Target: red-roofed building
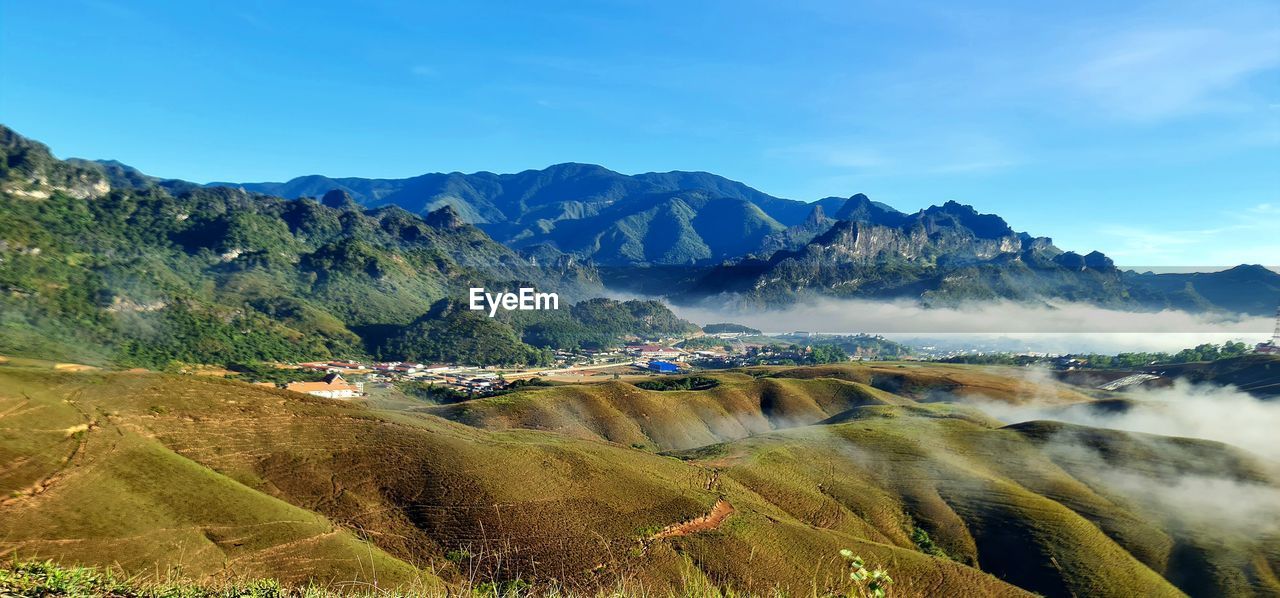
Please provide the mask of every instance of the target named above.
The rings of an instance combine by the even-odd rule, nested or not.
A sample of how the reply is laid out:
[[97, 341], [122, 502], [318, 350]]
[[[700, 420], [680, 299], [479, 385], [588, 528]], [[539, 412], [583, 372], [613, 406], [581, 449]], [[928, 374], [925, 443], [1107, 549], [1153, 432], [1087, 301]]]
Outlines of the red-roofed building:
[[338, 374], [331, 374], [319, 382], [294, 382], [286, 385], [284, 389], [296, 392], [329, 398], [354, 398], [363, 395], [363, 384], [357, 383], [349, 383]]

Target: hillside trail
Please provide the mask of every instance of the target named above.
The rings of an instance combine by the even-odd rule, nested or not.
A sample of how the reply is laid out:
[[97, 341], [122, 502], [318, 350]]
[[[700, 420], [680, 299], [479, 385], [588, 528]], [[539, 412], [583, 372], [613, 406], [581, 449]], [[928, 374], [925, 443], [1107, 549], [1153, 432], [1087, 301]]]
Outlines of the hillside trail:
[[717, 530], [726, 518], [735, 511], [734, 507], [727, 501], [723, 499], [718, 499], [710, 511], [705, 515], [680, 523], [669, 526], [659, 531], [649, 539], [653, 540], [684, 536], [699, 532]]
[[6, 507], [40, 495], [46, 491], [68, 473], [69, 469], [77, 459], [84, 460], [90, 434], [99, 428], [99, 422], [81, 407], [79, 402], [84, 392], [83, 388], [74, 390], [66, 400], [82, 417], [83, 422], [60, 430], [66, 439], [74, 441], [69, 453], [52, 470], [28, 487], [14, 491], [10, 496], [0, 500], [0, 507]]

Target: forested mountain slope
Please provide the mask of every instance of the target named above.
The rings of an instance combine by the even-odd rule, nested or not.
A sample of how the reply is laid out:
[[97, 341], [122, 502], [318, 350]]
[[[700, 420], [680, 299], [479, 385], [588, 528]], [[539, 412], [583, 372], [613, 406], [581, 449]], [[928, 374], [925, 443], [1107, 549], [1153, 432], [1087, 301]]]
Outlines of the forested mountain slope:
[[[447, 205], [421, 217], [394, 206], [366, 210], [341, 191], [328, 192], [321, 200], [290, 200], [222, 187], [205, 188], [152, 179], [112, 165], [56, 160], [45, 147], [4, 128], [0, 180], [0, 352], [73, 361], [158, 367], [173, 362], [217, 363], [264, 360], [305, 360], [335, 355], [358, 356], [390, 350], [384, 342], [434, 312], [460, 335], [487, 330], [509, 341], [482, 354], [451, 351], [449, 344], [438, 345], [434, 359], [529, 364], [546, 358], [541, 348], [566, 348], [548, 341], [535, 348], [521, 342], [522, 329], [540, 323], [537, 318], [497, 320], [440, 305], [466, 305], [471, 286], [510, 291], [525, 285], [560, 294], [565, 308], [602, 290], [594, 269], [570, 256], [532, 261], [464, 222]], [[624, 302], [605, 302], [605, 309], [617, 311], [611, 335], [595, 335], [591, 340], [615, 343], [619, 334], [655, 334], [689, 329], [660, 306], [647, 306], [668, 315], [661, 327], [634, 326]], [[563, 338], [545, 331], [574, 322], [550, 312], [541, 328], [544, 338]]]

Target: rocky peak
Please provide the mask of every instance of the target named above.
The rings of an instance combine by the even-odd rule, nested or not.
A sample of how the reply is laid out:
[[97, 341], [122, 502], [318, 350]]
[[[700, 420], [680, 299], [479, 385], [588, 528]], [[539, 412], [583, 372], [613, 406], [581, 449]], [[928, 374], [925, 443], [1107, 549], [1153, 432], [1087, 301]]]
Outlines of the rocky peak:
[[1068, 251], [1054, 257], [1052, 261], [1063, 268], [1076, 271], [1092, 270], [1099, 271], [1114, 271], [1115, 267], [1112, 260], [1100, 252], [1094, 251], [1083, 256], [1073, 251]]
[[430, 213], [423, 219], [428, 225], [438, 229], [456, 229], [466, 226], [466, 223], [451, 205], [446, 204]]
[[855, 221], [890, 226], [897, 226], [902, 223], [904, 216], [897, 211], [872, 201], [865, 194], [859, 193], [850, 197], [835, 214], [835, 219], [843, 221]]
[[804, 226], [811, 227], [817, 227], [829, 222], [821, 205], [815, 205], [809, 215], [804, 222]]
[[981, 214], [971, 206], [951, 200], [940, 206], [932, 206], [916, 214], [916, 219], [929, 230], [933, 230], [960, 227], [967, 229], [977, 237], [983, 239], [999, 239], [1015, 236], [1015, 232], [1000, 216], [992, 214]]
[[111, 185], [100, 168], [65, 162], [54, 157], [47, 146], [27, 138], [0, 124], [0, 191], [28, 199], [43, 199], [58, 193], [79, 199], [89, 199], [101, 197], [110, 192]]
[[1086, 267], [1093, 270], [1108, 271], [1115, 269], [1114, 261], [1101, 252], [1095, 250], [1089, 253], [1084, 256], [1084, 262]]

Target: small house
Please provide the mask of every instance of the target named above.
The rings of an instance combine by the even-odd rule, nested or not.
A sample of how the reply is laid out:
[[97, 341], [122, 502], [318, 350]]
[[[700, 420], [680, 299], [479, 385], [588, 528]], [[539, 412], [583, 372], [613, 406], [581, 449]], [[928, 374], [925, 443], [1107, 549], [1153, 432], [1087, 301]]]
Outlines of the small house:
[[350, 384], [338, 374], [330, 374], [319, 382], [293, 382], [285, 386], [286, 390], [328, 398], [354, 398], [363, 395], [362, 383]]

